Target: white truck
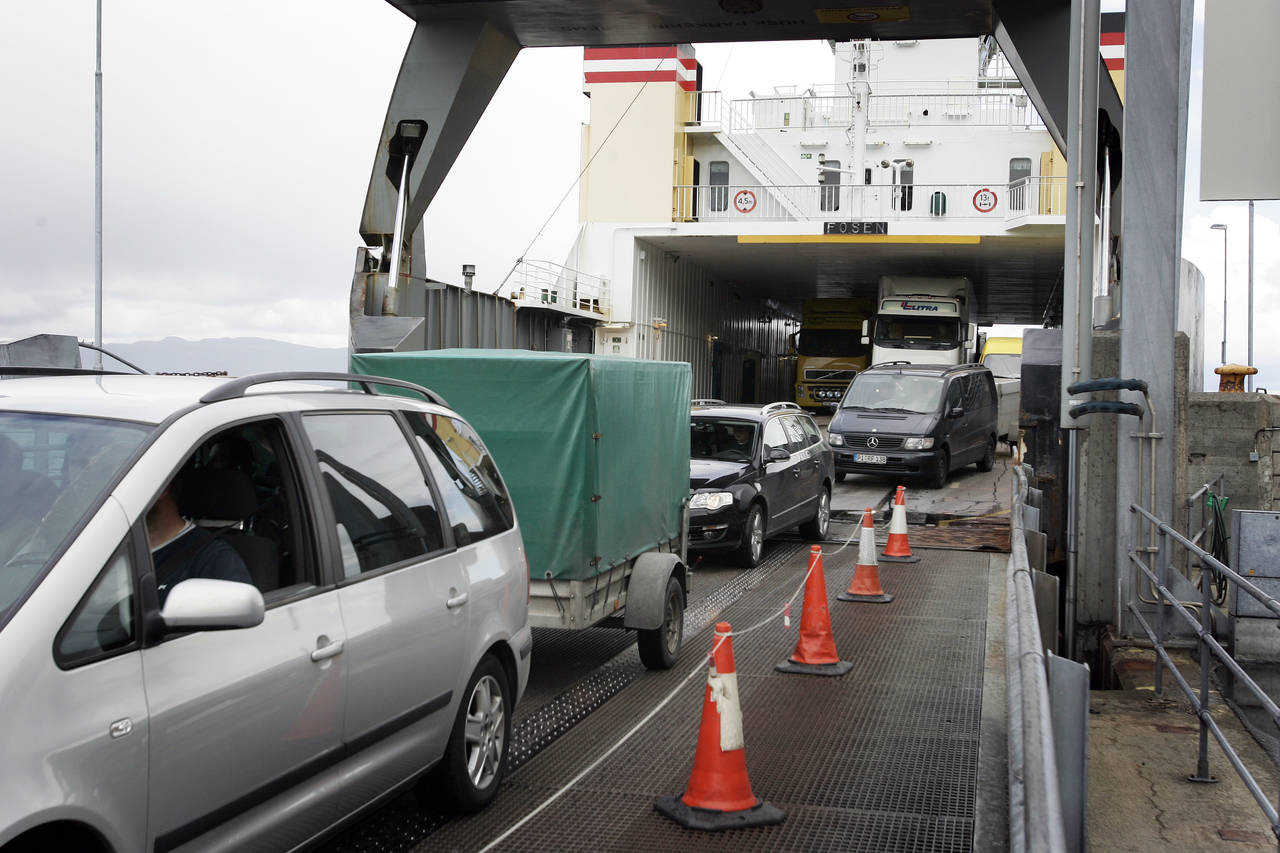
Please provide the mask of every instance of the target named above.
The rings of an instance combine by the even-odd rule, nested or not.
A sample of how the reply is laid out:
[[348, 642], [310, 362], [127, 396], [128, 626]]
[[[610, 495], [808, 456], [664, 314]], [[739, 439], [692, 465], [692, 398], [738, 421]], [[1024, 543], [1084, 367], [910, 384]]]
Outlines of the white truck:
[[875, 316], [862, 324], [862, 342], [872, 344], [872, 364], [901, 361], [918, 364], [961, 364], [977, 361], [977, 327], [971, 320], [973, 289], [968, 277], [936, 277], [882, 276], [879, 281], [879, 297]]

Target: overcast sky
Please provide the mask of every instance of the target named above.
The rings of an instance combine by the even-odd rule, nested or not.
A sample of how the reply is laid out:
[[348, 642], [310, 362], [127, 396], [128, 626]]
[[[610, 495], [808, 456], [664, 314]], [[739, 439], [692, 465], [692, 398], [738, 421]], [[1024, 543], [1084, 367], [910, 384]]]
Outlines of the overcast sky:
[[[109, 341], [254, 335], [325, 347], [346, 343], [346, 306], [358, 238], [356, 231], [385, 107], [413, 26], [384, 0], [237, 0], [201, 5], [173, 0], [104, 0], [104, 337]], [[0, 12], [0, 194], [0, 340], [44, 331], [93, 336], [93, 92], [94, 0], [61, 0], [55, 3], [7, 3]], [[588, 101], [581, 93], [581, 48], [526, 50], [517, 60], [426, 216], [428, 275], [458, 283], [461, 263], [476, 263], [478, 289], [494, 290], [571, 186], [579, 166], [580, 125], [587, 120]], [[1200, 41], [1196, 40], [1183, 252], [1206, 276], [1206, 362], [1217, 364], [1222, 328], [1222, 236], [1210, 223], [1229, 225], [1229, 360], [1245, 361], [1246, 204], [1198, 202]], [[830, 81], [830, 54], [822, 41], [785, 44], [697, 45], [706, 86], [735, 94]], [[1267, 372], [1259, 382], [1280, 389], [1280, 348], [1271, 343], [1270, 330], [1280, 326], [1280, 202], [1257, 205], [1255, 244], [1255, 359]], [[577, 193], [572, 191], [526, 257], [562, 262], [577, 228]]]

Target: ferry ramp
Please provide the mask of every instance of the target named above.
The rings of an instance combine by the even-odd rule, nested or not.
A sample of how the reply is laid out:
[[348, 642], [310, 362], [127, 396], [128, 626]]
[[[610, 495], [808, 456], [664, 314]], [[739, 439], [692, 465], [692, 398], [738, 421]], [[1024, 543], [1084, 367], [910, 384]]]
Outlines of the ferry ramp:
[[[494, 804], [478, 815], [450, 820], [414, 850], [706, 850], [957, 851], [1002, 849], [1006, 808], [1003, 654], [995, 645], [1003, 635], [1003, 579], [1006, 555], [920, 548], [920, 563], [880, 565], [881, 584], [895, 597], [889, 604], [846, 603], [834, 599], [852, 580], [858, 549], [830, 541], [823, 552], [833, 637], [838, 651], [854, 668], [841, 678], [784, 674], [774, 670], [795, 648], [802, 596], [796, 596], [791, 629], [783, 627], [782, 606], [803, 586], [809, 549], [798, 541], [776, 545], [768, 562], [735, 578], [689, 610], [685, 652], [676, 669], [630, 679], [612, 698], [513, 770]], [[653, 811], [654, 799], [683, 792], [693, 761], [714, 622], [725, 620], [738, 630], [765, 623], [734, 638], [749, 773], [755, 794], [787, 813], [781, 825], [717, 833], [686, 830]], [[612, 669], [615, 680], [631, 665], [629, 648], [591, 677]], [[536, 708], [524, 723], [554, 710], [554, 702]], [[543, 720], [539, 726], [555, 730], [555, 721]]]

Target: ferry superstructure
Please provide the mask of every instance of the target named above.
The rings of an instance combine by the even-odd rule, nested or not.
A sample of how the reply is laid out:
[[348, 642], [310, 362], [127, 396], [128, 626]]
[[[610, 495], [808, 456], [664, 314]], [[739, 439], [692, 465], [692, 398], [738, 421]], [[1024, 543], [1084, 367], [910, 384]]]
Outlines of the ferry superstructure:
[[[564, 264], [526, 262], [508, 295], [519, 304], [552, 305], [569, 315], [570, 347], [615, 355], [688, 361], [694, 366], [695, 396], [787, 400], [793, 378], [785, 341], [798, 324], [801, 299], [873, 295], [880, 275], [966, 275], [976, 284], [979, 323], [1039, 324], [1046, 318], [1062, 273], [1066, 180], [1065, 159], [993, 39], [966, 39], [832, 42], [833, 82], [738, 99], [699, 87], [704, 73], [692, 45], [584, 49], [584, 90], [591, 100], [591, 122], [583, 128], [579, 235]], [[1122, 75], [1122, 38], [1115, 61]]]

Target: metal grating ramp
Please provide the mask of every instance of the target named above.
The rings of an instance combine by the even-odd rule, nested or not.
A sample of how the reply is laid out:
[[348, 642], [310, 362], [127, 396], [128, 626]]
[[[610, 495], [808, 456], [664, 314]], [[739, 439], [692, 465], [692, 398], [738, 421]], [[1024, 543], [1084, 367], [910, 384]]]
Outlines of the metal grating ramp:
[[[494, 848], [503, 851], [651, 851], [683, 848], [701, 851], [970, 851], [973, 845], [988, 583], [988, 556], [970, 552], [923, 551], [920, 564], [880, 566], [881, 582], [896, 600], [886, 605], [845, 603], [832, 600], [850, 582], [857, 550], [850, 548], [824, 559], [834, 638], [841, 657], [856, 664], [844, 678], [783, 675], [772, 668], [791, 653], [798, 633], [775, 623], [734, 640], [751, 784], [756, 794], [788, 814], [782, 825], [716, 833], [685, 830], [652, 810], [653, 799], [683, 791], [693, 759], [705, 680], [695, 675], [653, 719], [588, 775]], [[711, 632], [704, 630], [687, 638], [689, 654], [675, 670], [634, 679], [580, 725], [569, 729], [510, 777], [493, 808], [475, 816], [451, 820], [415, 850], [479, 850], [536, 809], [612, 746], [688, 675], [698, 650], [710, 648]], [[808, 552], [797, 550], [784, 567], [744, 574], [744, 590], [720, 614], [738, 629], [762, 620], [792, 594], [804, 576]]]

